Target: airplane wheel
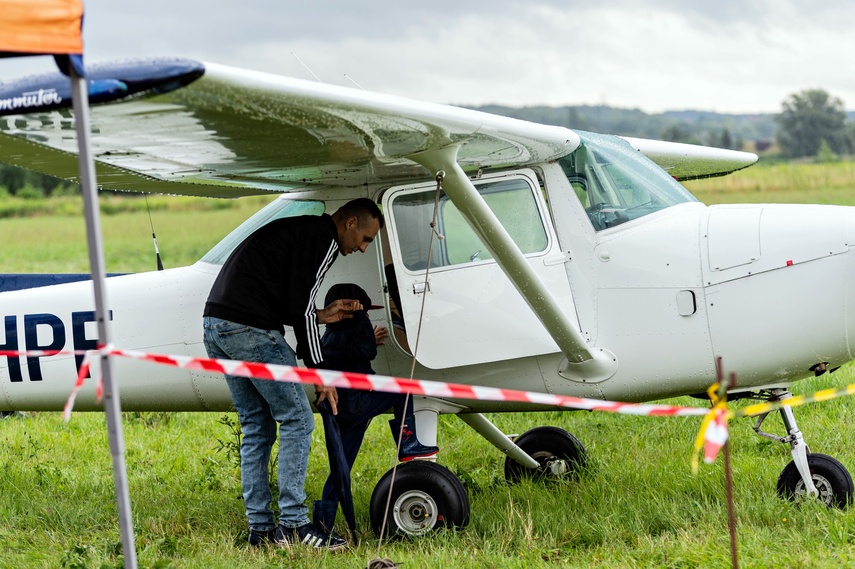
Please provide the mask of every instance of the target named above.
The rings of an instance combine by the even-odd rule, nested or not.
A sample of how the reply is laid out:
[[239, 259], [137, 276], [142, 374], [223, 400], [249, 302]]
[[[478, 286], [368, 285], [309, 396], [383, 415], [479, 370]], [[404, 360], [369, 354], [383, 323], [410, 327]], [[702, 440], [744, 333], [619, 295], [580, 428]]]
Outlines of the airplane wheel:
[[[839, 508], [844, 508], [852, 502], [855, 489], [852, 478], [846, 468], [837, 460], [830, 456], [822, 454], [810, 454], [807, 458], [812, 480], [819, 493], [818, 499], [828, 506], [835, 506]], [[803, 500], [806, 496], [804, 484], [794, 462], [792, 460], [783, 470], [777, 482], [777, 491], [780, 496], [797, 502]]]
[[[375, 534], [380, 535], [387, 503], [389, 507], [384, 536], [420, 536], [442, 527], [461, 528], [467, 526], [469, 520], [470, 506], [467, 492], [457, 477], [445, 467], [430, 461], [415, 460], [398, 466], [392, 483], [393, 470], [389, 470], [380, 480], [373, 491], [370, 503], [370, 521]], [[392, 485], [391, 499], [388, 497]]]
[[514, 443], [540, 463], [540, 467], [536, 470], [527, 468], [509, 457], [506, 458], [504, 471], [506, 480], [510, 482], [516, 482], [524, 477], [547, 478], [565, 477], [581, 470], [587, 462], [586, 452], [581, 442], [571, 434], [560, 428], [547, 426], [532, 429], [519, 436]]

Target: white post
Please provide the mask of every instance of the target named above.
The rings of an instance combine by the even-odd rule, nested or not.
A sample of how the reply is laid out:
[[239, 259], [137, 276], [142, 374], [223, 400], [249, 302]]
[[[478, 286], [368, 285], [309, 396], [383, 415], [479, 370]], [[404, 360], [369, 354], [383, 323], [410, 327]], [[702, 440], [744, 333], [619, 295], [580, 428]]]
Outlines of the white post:
[[[79, 77], [73, 67], [69, 65], [73, 96], [73, 106], [79, 150], [79, 168], [87, 230], [88, 248], [95, 299], [99, 344], [108, 345], [111, 339], [105, 287], [106, 274], [101, 237], [100, 216], [95, 178], [95, 172], [89, 136], [88, 91], [85, 78]], [[137, 569], [137, 563], [127, 477], [118, 385], [113, 384], [109, 357], [101, 356], [101, 370], [103, 381], [103, 397], [109, 441], [113, 464], [114, 480], [123, 547], [124, 567], [128, 569]]]

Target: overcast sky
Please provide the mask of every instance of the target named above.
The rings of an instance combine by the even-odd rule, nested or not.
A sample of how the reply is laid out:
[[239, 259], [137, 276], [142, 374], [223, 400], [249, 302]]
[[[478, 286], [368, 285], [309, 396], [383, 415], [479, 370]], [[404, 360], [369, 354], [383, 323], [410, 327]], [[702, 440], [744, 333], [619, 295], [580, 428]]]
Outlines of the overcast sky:
[[[323, 82], [353, 86], [348, 76], [363, 89], [434, 102], [469, 105], [494, 103], [514, 106], [604, 104], [655, 113], [665, 110], [695, 109], [728, 113], [779, 112], [786, 96], [808, 88], [822, 88], [843, 101], [846, 109], [855, 109], [855, 32], [855, 2], [848, 0], [599, 0], [433, 0], [429, 2], [320, 0], [85, 0], [84, 40], [87, 62], [142, 56], [180, 56], [314, 80], [301, 61]], [[0, 80], [53, 68], [49, 57], [0, 61]]]

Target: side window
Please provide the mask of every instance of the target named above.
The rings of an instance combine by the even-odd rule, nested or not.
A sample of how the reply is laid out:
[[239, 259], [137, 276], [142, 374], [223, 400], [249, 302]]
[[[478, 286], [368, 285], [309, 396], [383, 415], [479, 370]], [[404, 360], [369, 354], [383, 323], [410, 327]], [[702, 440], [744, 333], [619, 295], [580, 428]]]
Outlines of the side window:
[[[526, 178], [516, 178], [478, 184], [477, 189], [489, 207], [524, 254], [541, 252], [547, 248], [548, 240], [534, 196], [533, 190]], [[423, 270], [428, 264], [429, 230], [435, 203], [435, 189], [398, 195], [392, 199], [392, 206], [403, 260], [406, 267], [411, 270]], [[439, 267], [490, 260], [492, 256], [457, 208], [445, 194], [440, 193], [437, 212], [437, 231], [445, 237], [441, 240], [434, 237], [430, 259], [431, 267]]]

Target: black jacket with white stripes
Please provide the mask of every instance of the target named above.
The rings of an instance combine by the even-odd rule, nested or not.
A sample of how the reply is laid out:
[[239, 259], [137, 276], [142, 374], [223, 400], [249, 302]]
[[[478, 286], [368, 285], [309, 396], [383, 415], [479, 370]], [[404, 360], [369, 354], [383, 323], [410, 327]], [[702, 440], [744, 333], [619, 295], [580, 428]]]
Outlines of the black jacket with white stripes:
[[293, 326], [297, 339], [296, 355], [311, 367], [324, 360], [315, 303], [318, 290], [327, 271], [339, 255], [336, 226], [330, 214], [320, 216], [301, 216], [276, 220], [256, 230], [231, 253], [215, 281], [206, 303], [204, 315], [211, 316], [263, 329], [284, 331], [283, 324]]

